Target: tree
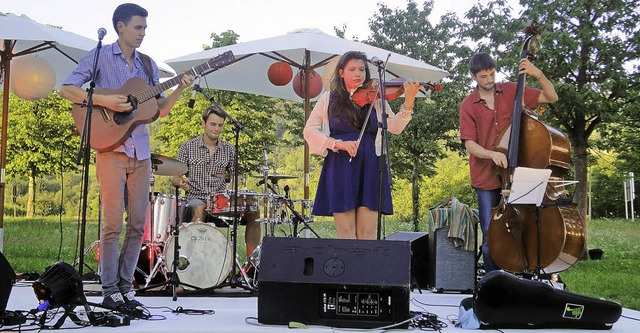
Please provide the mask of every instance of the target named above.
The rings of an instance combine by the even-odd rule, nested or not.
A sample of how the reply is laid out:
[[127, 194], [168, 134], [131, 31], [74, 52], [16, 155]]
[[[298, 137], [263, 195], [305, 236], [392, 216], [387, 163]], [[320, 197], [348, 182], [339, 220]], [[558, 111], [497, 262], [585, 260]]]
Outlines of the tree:
[[629, 106], [635, 104], [637, 111], [639, 81], [638, 73], [631, 74], [631, 66], [638, 63], [640, 52], [639, 44], [640, 38], [640, 3], [636, 0], [610, 0], [605, 3], [583, 0], [578, 1], [560, 0], [519, 0], [525, 9], [519, 16], [515, 16], [504, 0], [494, 0], [485, 5], [476, 4], [467, 15], [473, 28], [469, 30], [469, 35], [478, 45], [478, 49], [493, 50], [498, 59], [498, 69], [510, 74], [513, 80], [519, 55], [518, 44], [522, 42], [519, 33], [527, 20], [536, 19], [542, 25], [542, 49], [535, 63], [555, 85], [560, 101], [550, 106], [541, 119], [557, 126], [567, 134], [571, 141], [575, 178], [579, 181], [575, 193], [582, 215], [587, 216], [588, 179], [587, 174], [590, 139], [596, 130], [611, 130], [616, 128], [616, 124], [627, 119]]
[[9, 178], [17, 178], [26, 175], [28, 182], [28, 196], [26, 216], [31, 217], [35, 214], [36, 184], [36, 179], [46, 175], [58, 175], [62, 172], [76, 170], [75, 159], [79, 142], [78, 136], [69, 136], [75, 128], [69, 112], [71, 106], [70, 102], [63, 99], [55, 92], [38, 101], [25, 101], [13, 95], [10, 99], [11, 116], [8, 120], [8, 127], [9, 137], [7, 145], [7, 171]]
[[[378, 11], [370, 21], [371, 38], [367, 43], [414, 58], [450, 71], [450, 75], [445, 80], [442, 92], [431, 95], [431, 99], [426, 101], [416, 100], [413, 118], [402, 135], [390, 137], [390, 154], [391, 166], [398, 177], [411, 179], [413, 218], [414, 230], [418, 230], [420, 211], [420, 186], [423, 176], [433, 175], [436, 161], [444, 156], [446, 148], [461, 148], [455, 130], [458, 126], [458, 113], [459, 105], [467, 90], [470, 82], [466, 67], [466, 62], [471, 53], [471, 49], [463, 44], [462, 33], [466, 26], [460, 22], [455, 14], [449, 13], [441, 17], [439, 23], [435, 25], [430, 22], [428, 18], [433, 9], [433, 0], [424, 1], [423, 8], [419, 9], [416, 2], [409, 0], [405, 10], [396, 9], [392, 10], [383, 4], [379, 4]], [[392, 104], [397, 109], [402, 103], [398, 101]]]

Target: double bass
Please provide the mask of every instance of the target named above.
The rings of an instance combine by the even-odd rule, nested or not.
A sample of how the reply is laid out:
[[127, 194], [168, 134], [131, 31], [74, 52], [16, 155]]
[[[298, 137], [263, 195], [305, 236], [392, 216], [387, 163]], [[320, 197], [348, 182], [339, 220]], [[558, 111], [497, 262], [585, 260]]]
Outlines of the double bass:
[[[496, 150], [507, 155], [508, 167], [501, 170], [502, 189], [500, 202], [492, 211], [492, 218], [488, 232], [489, 253], [496, 264], [504, 270], [516, 273], [553, 273], [568, 269], [582, 256], [585, 248], [585, 221], [580, 215], [576, 203], [569, 197], [567, 189], [562, 185], [564, 177], [570, 166], [571, 157], [569, 140], [563, 133], [539, 120], [536, 113], [524, 107], [524, 91], [526, 74], [519, 74], [511, 124], [500, 133], [495, 142]], [[523, 167], [539, 169], [550, 169], [551, 173], [541, 205], [509, 203], [508, 199], [513, 181], [514, 170], [518, 167]], [[525, 31], [527, 35], [521, 53], [521, 58], [528, 57], [531, 61], [539, 44], [540, 28], [536, 22], [532, 21], [527, 24]]]

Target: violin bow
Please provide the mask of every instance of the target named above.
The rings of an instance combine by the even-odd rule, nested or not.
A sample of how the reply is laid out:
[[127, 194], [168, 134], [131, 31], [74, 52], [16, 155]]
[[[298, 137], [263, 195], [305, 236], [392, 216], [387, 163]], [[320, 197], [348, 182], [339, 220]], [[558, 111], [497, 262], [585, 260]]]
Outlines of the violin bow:
[[[361, 140], [365, 129], [368, 123], [370, 116], [374, 104], [373, 100], [370, 104], [368, 111], [363, 124], [360, 131], [359, 136], [356, 142], [357, 142], [358, 145], [357, 146], [356, 155], [359, 148], [359, 144]], [[349, 162], [351, 162], [353, 157], [350, 157]]]

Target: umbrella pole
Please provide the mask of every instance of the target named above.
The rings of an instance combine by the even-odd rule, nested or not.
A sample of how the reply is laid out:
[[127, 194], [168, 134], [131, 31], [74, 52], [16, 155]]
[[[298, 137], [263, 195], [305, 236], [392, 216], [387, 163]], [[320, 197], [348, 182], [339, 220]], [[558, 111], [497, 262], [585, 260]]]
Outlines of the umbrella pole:
[[[305, 54], [305, 66], [304, 87], [304, 95], [305, 125], [310, 115], [309, 80], [309, 76], [312, 70], [310, 67], [311, 59], [310, 51], [306, 49]], [[304, 150], [304, 200], [309, 200], [309, 167], [310, 169], [309, 160], [310, 156], [309, 147], [305, 139]], [[305, 216], [305, 208], [303, 205], [302, 211], [302, 215]]]
[[11, 51], [12, 49], [11, 40], [4, 40], [4, 49], [1, 54], [2, 60], [2, 67], [4, 71], [4, 83], [2, 105], [2, 117], [0, 141], [1, 146], [0, 151], [0, 251], [3, 251], [3, 231], [4, 209], [5, 187], [5, 174], [7, 142], [8, 107], [9, 97], [10, 73]]

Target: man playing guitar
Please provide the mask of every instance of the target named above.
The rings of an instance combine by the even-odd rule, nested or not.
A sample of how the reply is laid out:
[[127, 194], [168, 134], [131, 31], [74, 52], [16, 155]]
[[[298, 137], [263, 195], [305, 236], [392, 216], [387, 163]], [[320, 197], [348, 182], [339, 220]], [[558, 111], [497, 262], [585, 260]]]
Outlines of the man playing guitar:
[[[103, 216], [100, 234], [100, 266], [103, 294], [103, 306], [114, 309], [130, 308], [142, 305], [135, 298], [132, 289], [132, 280], [140, 252], [146, 217], [151, 171], [149, 133], [145, 123], [133, 125], [132, 130], [121, 145], [107, 151], [100, 149], [96, 155], [96, 168], [103, 208]], [[136, 4], [126, 3], [115, 8], [112, 19], [118, 38], [116, 42], [101, 48], [97, 65], [95, 82], [96, 88], [114, 89], [123, 86], [129, 79], [142, 78], [152, 86], [159, 83], [158, 68], [154, 61], [149, 59], [150, 66], [146, 66], [142, 55], [136, 50], [141, 44], [145, 36], [147, 11]], [[91, 80], [93, 73], [93, 65], [96, 49], [94, 49], [81, 59], [76, 68], [65, 81], [60, 91], [61, 96], [77, 104], [85, 104], [88, 96], [82, 86]], [[93, 96], [94, 105], [107, 108], [116, 113], [131, 111], [138, 108], [137, 102], [133, 101], [124, 94], [102, 94], [97, 91]], [[148, 101], [157, 105], [160, 116], [166, 116], [180, 96], [182, 91], [192, 83], [195, 77], [189, 73], [181, 76], [178, 87], [167, 97], [161, 94]], [[120, 255], [118, 255], [119, 239], [123, 225], [123, 212], [127, 210], [127, 222], [125, 236]]]

